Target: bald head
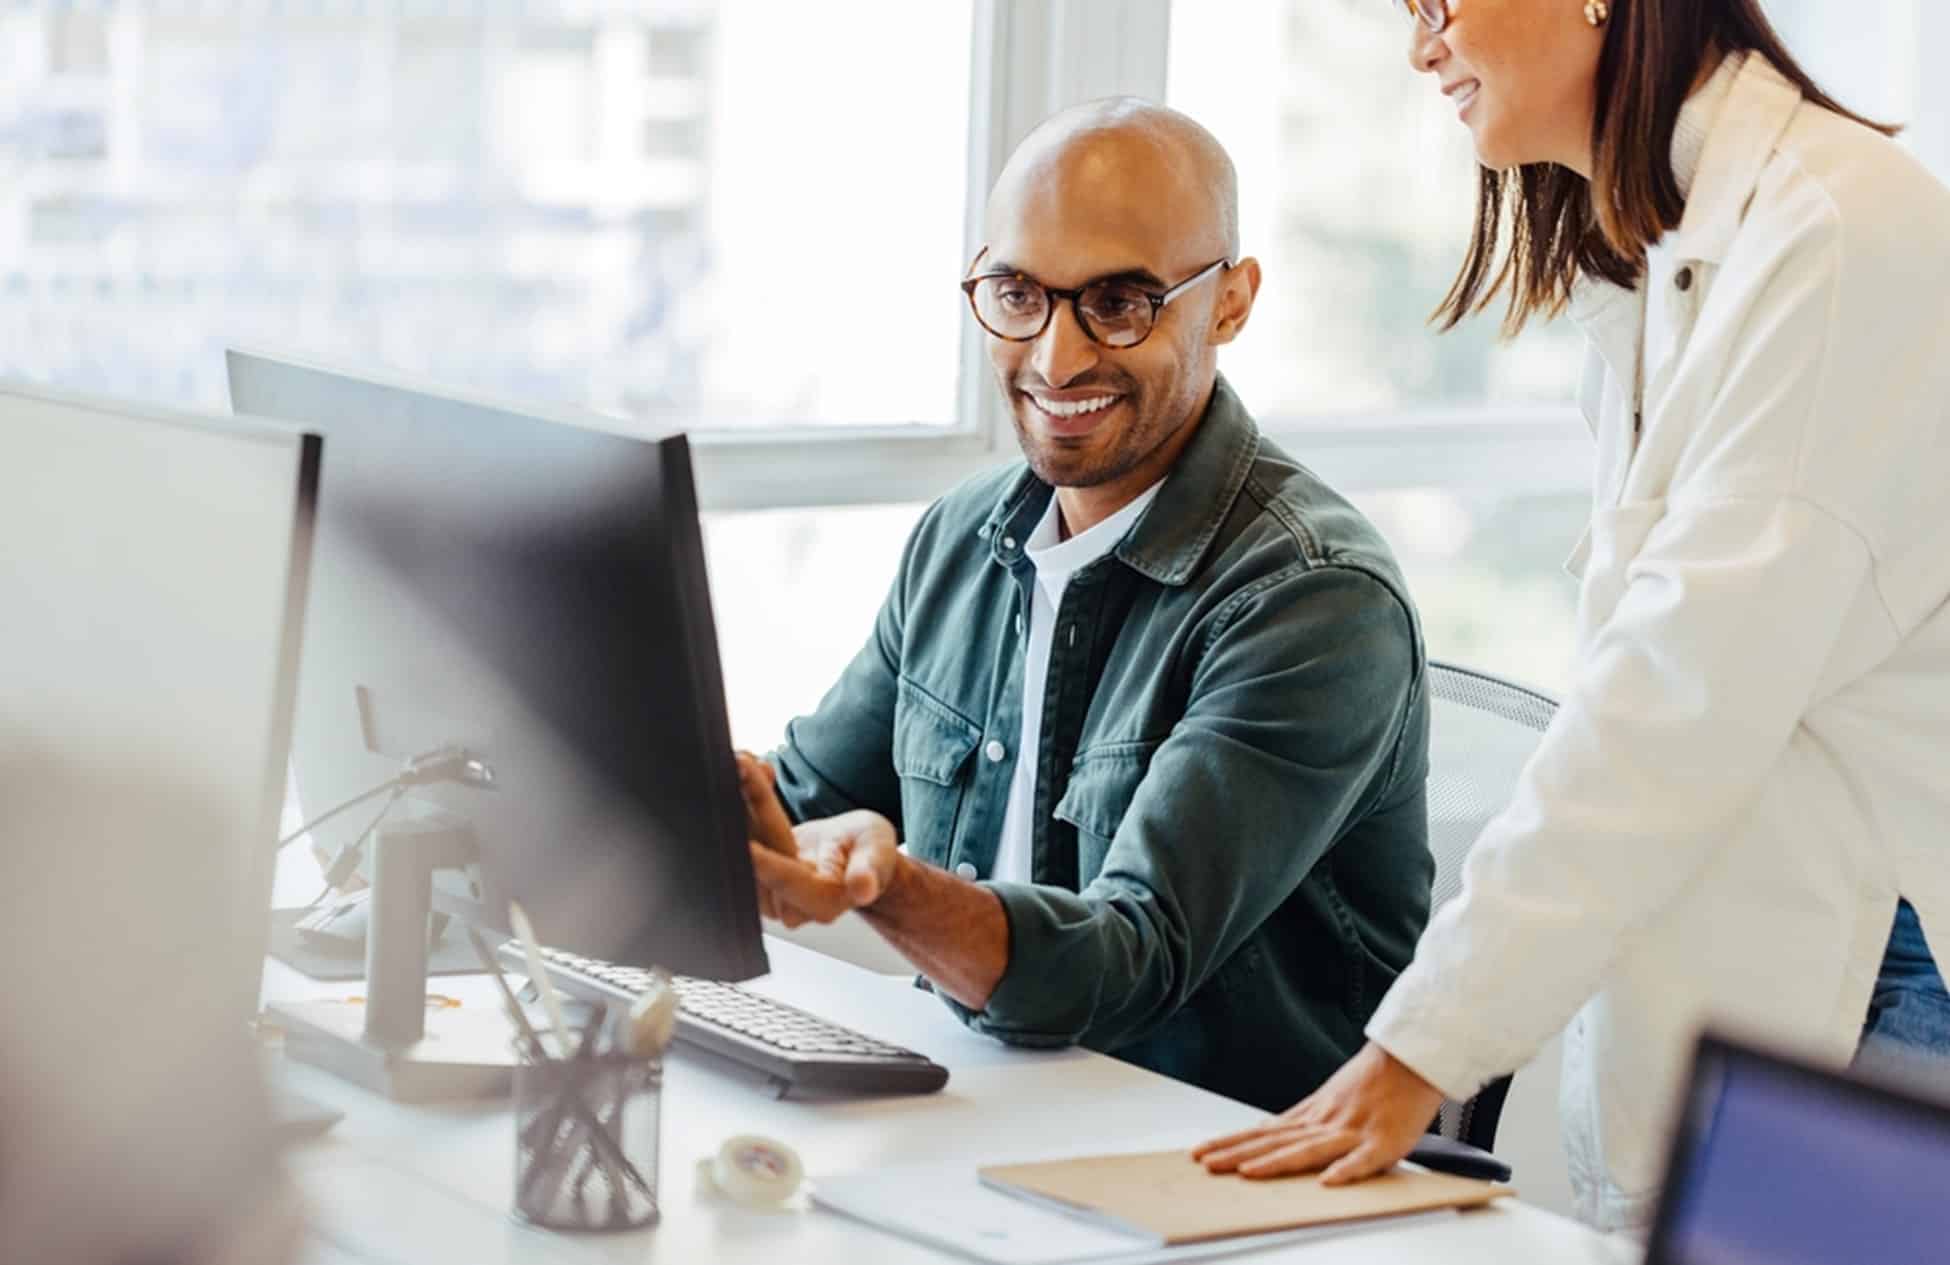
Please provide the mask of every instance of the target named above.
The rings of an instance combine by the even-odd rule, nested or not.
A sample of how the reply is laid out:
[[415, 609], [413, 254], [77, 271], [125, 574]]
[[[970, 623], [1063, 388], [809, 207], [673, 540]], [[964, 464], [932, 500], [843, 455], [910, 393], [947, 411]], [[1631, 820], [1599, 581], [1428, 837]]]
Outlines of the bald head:
[[1023, 218], [1060, 220], [1074, 231], [1099, 239], [1131, 236], [1133, 247], [1211, 259], [1237, 260], [1240, 250], [1235, 169], [1225, 150], [1205, 128], [1179, 112], [1134, 98], [1122, 97], [1086, 103], [1058, 113], [1037, 126], [1014, 151], [992, 190], [988, 210], [988, 236], [992, 242]]
[[984, 257], [968, 282], [971, 304], [989, 334], [985, 346], [1029, 464], [1040, 479], [1061, 490], [1064, 523], [1082, 531], [1164, 476], [1195, 433], [1216, 384], [1216, 351], [1243, 330], [1259, 286], [1259, 264], [1239, 256], [1235, 169], [1222, 148], [1207, 131], [1179, 112], [1121, 97], [1065, 110], [1037, 127], [1012, 154], [990, 196]]

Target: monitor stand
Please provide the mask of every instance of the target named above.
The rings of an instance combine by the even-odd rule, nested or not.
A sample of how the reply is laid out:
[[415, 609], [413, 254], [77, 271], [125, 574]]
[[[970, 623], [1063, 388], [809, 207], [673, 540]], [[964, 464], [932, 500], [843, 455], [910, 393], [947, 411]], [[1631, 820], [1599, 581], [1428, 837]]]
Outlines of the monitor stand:
[[473, 829], [458, 818], [442, 814], [383, 827], [374, 838], [364, 1001], [273, 1002], [268, 1011], [285, 1030], [285, 1054], [403, 1103], [505, 1096], [509, 1091], [517, 1055], [510, 1023], [499, 1007], [427, 1008], [427, 928], [434, 871], [471, 864], [477, 852]]

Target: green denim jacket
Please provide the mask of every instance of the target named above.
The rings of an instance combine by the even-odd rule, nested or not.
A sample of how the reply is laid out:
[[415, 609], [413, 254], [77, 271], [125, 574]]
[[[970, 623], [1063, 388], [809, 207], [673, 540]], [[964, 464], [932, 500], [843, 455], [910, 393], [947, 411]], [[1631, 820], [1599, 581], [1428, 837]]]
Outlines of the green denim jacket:
[[992, 872], [1015, 760], [1037, 760], [1031, 884], [993, 883], [1011, 928], [1009, 967], [983, 1012], [948, 1003], [971, 1028], [1023, 1046], [1085, 1045], [1265, 1109], [1282, 1108], [1312, 1089], [1360, 1047], [1364, 1024], [1410, 956], [1427, 918], [1432, 874], [1426, 815], [1428, 705], [1420, 627], [1388, 545], [1359, 512], [1264, 438], [1222, 377], [1200, 428], [1152, 503], [1114, 550], [1073, 576], [1057, 613], [1039, 751], [1019, 752], [1026, 614], [1035, 573], [1022, 548], [1053, 493], [1021, 463], [968, 482], [929, 508], [916, 529], [868, 642], [812, 715], [796, 719], [773, 759], [787, 809], [798, 821], [865, 807], [893, 819], [914, 858], [981, 877]]

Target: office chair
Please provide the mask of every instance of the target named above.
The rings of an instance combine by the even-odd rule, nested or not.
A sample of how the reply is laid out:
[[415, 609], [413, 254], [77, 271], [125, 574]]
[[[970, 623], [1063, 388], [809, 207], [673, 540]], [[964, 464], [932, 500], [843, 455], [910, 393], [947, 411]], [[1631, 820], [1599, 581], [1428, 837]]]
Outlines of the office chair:
[[[1437, 866], [1432, 892], [1432, 913], [1460, 894], [1465, 860], [1488, 821], [1509, 803], [1518, 777], [1556, 713], [1556, 703], [1542, 694], [1486, 674], [1433, 660], [1428, 668], [1431, 705], [1430, 773], [1428, 778], [1429, 842]], [[1439, 1136], [1491, 1152], [1511, 1078], [1505, 1075], [1464, 1103], [1445, 1102], [1434, 1129]]]

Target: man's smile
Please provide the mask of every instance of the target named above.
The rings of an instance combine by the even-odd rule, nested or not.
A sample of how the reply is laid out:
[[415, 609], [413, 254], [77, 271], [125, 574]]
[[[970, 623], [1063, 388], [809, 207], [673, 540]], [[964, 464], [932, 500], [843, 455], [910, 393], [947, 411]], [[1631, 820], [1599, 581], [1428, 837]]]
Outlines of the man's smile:
[[1020, 393], [1029, 403], [1042, 429], [1057, 437], [1078, 437], [1092, 432], [1112, 414], [1113, 408], [1125, 398], [1119, 393], [1094, 390], [1085, 392], [1049, 393], [1026, 390]]

